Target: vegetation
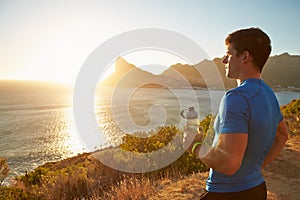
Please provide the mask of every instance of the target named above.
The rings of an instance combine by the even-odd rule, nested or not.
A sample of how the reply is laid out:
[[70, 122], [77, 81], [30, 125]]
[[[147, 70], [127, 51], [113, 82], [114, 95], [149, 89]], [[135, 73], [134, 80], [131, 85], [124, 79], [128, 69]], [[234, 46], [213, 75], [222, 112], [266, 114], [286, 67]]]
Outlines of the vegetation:
[[296, 136], [300, 136], [300, 99], [295, 99], [290, 102], [290, 103], [286, 105], [281, 107], [281, 110], [284, 117], [285, 118], [288, 129], [290, 136], [291, 137]]
[[8, 176], [9, 172], [9, 167], [7, 163], [5, 158], [0, 158], [0, 188], [5, 178]]
[[[186, 175], [190, 175], [199, 172], [204, 172], [209, 169], [198, 159], [193, 155], [185, 151], [179, 158], [167, 167], [151, 172], [135, 174], [122, 172], [111, 168], [98, 161], [92, 154], [88, 153], [82, 154], [72, 158], [53, 163], [48, 163], [35, 169], [35, 170], [24, 175], [16, 178], [14, 183], [9, 186], [4, 186], [0, 187], [0, 199], [85, 199], [148, 199], [156, 193], [155, 189], [163, 178], [177, 180]], [[137, 155], [142, 155], [146, 153], [152, 153], [160, 149], [165, 148], [169, 151], [180, 151], [182, 147], [182, 132], [174, 126], [158, 127], [158, 129], [149, 133], [138, 132], [131, 135], [128, 134], [123, 137], [123, 141], [120, 146], [121, 150], [133, 152]], [[281, 108], [283, 114], [286, 118], [289, 130], [291, 136], [299, 135], [299, 130], [300, 98]], [[212, 122], [215, 120], [213, 116], [209, 115], [199, 123], [203, 132], [208, 135], [213, 135]], [[7, 174], [8, 167], [5, 159], [1, 159], [0, 166], [1, 180], [3, 181]], [[117, 157], [122, 155], [116, 155], [112, 148], [103, 150], [103, 152], [114, 152], [108, 155]], [[128, 163], [133, 161], [129, 158], [121, 158], [121, 160]]]
[[166, 127], [162, 127], [158, 128], [154, 133], [153, 131], [149, 133], [138, 132], [134, 134], [127, 134], [123, 137], [123, 141], [121, 145], [120, 146], [121, 149], [128, 151], [140, 153], [147, 153], [152, 152], [164, 147], [171, 142], [171, 141], [175, 136], [180, 134], [178, 129], [176, 127], [172, 126], [168, 126]]

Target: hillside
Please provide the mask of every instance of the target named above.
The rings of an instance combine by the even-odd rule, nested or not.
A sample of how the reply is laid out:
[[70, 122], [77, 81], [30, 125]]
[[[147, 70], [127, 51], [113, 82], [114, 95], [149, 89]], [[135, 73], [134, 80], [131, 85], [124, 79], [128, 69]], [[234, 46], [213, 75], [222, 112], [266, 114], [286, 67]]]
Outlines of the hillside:
[[[150, 80], [154, 79], [154, 75], [148, 72], [142, 70], [138, 68], [131, 64], [127, 63], [125, 59], [121, 58], [118, 58], [115, 64], [115, 72], [102, 82], [101, 84], [107, 86], [118, 86], [129, 87], [135, 85], [139, 85], [142, 80], [145, 79]], [[134, 78], [131, 77], [136, 77]]]
[[292, 87], [300, 88], [300, 81], [299, 77], [300, 73], [300, 56], [289, 55], [288, 53], [285, 53], [280, 55], [271, 57], [267, 62], [262, 74], [262, 78], [273, 87], [283, 88]]
[[[205, 88], [209, 85], [212, 88], [222, 88], [218, 83], [218, 79], [221, 77], [226, 88], [233, 88], [236, 84], [234, 80], [226, 78], [225, 75], [224, 65], [222, 63], [222, 58], [216, 58], [210, 61], [206, 60], [194, 65], [181, 64], [179, 63], [171, 66], [160, 75], [155, 75], [140, 69], [132, 64], [128, 63], [124, 58], [118, 58], [116, 62], [116, 68], [114, 73], [100, 83], [101, 85], [108, 86], [131, 87], [143, 87], [144, 85], [157, 87], [161, 86], [168, 87], [184, 88], [197, 87]], [[262, 77], [268, 84], [274, 88], [283, 89], [300, 88], [300, 79], [298, 78], [300, 73], [300, 56], [292, 56], [286, 53], [276, 56], [270, 57], [262, 73]], [[214, 69], [218, 69], [219, 75], [218, 75]]]

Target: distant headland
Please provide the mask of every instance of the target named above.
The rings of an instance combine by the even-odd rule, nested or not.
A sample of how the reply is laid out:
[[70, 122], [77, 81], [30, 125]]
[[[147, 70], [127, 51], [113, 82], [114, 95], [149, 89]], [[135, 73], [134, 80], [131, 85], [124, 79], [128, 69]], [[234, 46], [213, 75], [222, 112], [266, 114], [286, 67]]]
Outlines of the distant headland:
[[[224, 65], [222, 63], [222, 58], [216, 58], [212, 60], [204, 60], [195, 65], [191, 65], [178, 63], [171, 66], [160, 75], [155, 75], [149, 72], [143, 70], [128, 62], [123, 58], [119, 57], [116, 61], [114, 73], [100, 82], [101, 86], [135, 87], [155, 87], [153, 88], [169, 86], [167, 87], [181, 88], [187, 85], [182, 82], [188, 82], [189, 85], [194, 88], [206, 88], [208, 81], [216, 90], [219, 86], [213, 84], [219, 76], [216, 76], [215, 72], [211, 72], [213, 68], [218, 70], [222, 78], [225, 88], [231, 88], [236, 86], [236, 82], [234, 80], [226, 78], [225, 75]], [[277, 90], [300, 90], [300, 81], [299, 77], [300, 71], [300, 55], [289, 55], [287, 52], [280, 55], [271, 56], [264, 67], [262, 74], [262, 78], [273, 88]], [[199, 71], [205, 72], [210, 75], [203, 78]]]

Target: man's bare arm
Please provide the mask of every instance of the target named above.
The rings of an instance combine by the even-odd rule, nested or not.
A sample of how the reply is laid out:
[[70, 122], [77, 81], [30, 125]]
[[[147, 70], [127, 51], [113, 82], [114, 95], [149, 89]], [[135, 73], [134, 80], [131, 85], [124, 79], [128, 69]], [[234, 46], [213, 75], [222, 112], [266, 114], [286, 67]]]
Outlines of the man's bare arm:
[[206, 154], [205, 150], [205, 146], [203, 152], [201, 149], [198, 155], [201, 160], [208, 166], [218, 172], [229, 175], [232, 175], [237, 172], [241, 165], [247, 145], [248, 139], [248, 135], [245, 133], [228, 133], [224, 134], [220, 134], [217, 145], [209, 150]]

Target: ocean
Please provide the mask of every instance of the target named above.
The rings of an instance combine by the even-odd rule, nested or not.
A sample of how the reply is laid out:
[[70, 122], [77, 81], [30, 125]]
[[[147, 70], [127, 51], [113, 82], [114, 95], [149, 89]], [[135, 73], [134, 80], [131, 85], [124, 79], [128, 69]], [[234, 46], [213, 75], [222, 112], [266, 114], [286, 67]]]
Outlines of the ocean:
[[[0, 157], [6, 158], [10, 169], [10, 174], [6, 181], [6, 183], [14, 177], [21, 175], [47, 162], [56, 161], [73, 156], [88, 151], [85, 147], [85, 142], [81, 138], [83, 133], [79, 133], [76, 127], [73, 114], [72, 99], [72, 90], [61, 85], [46, 83], [26, 81], [0, 81]], [[131, 89], [125, 88], [114, 90], [110, 88], [98, 88], [95, 97], [95, 110], [100, 132], [104, 135], [107, 140], [103, 141], [101, 139], [94, 141], [95, 150], [111, 145], [117, 145], [121, 140], [123, 134], [141, 131], [145, 132], [153, 130], [161, 126], [170, 125], [174, 125], [180, 128], [184, 125], [184, 121], [179, 114], [183, 109], [187, 109], [192, 106], [199, 114], [200, 119], [204, 118], [207, 114], [216, 113], [219, 102], [225, 91], [214, 90], [212, 91], [204, 90], [149, 88]], [[287, 104], [293, 99], [300, 98], [300, 92], [285, 91], [281, 91], [275, 93], [281, 105]]]

